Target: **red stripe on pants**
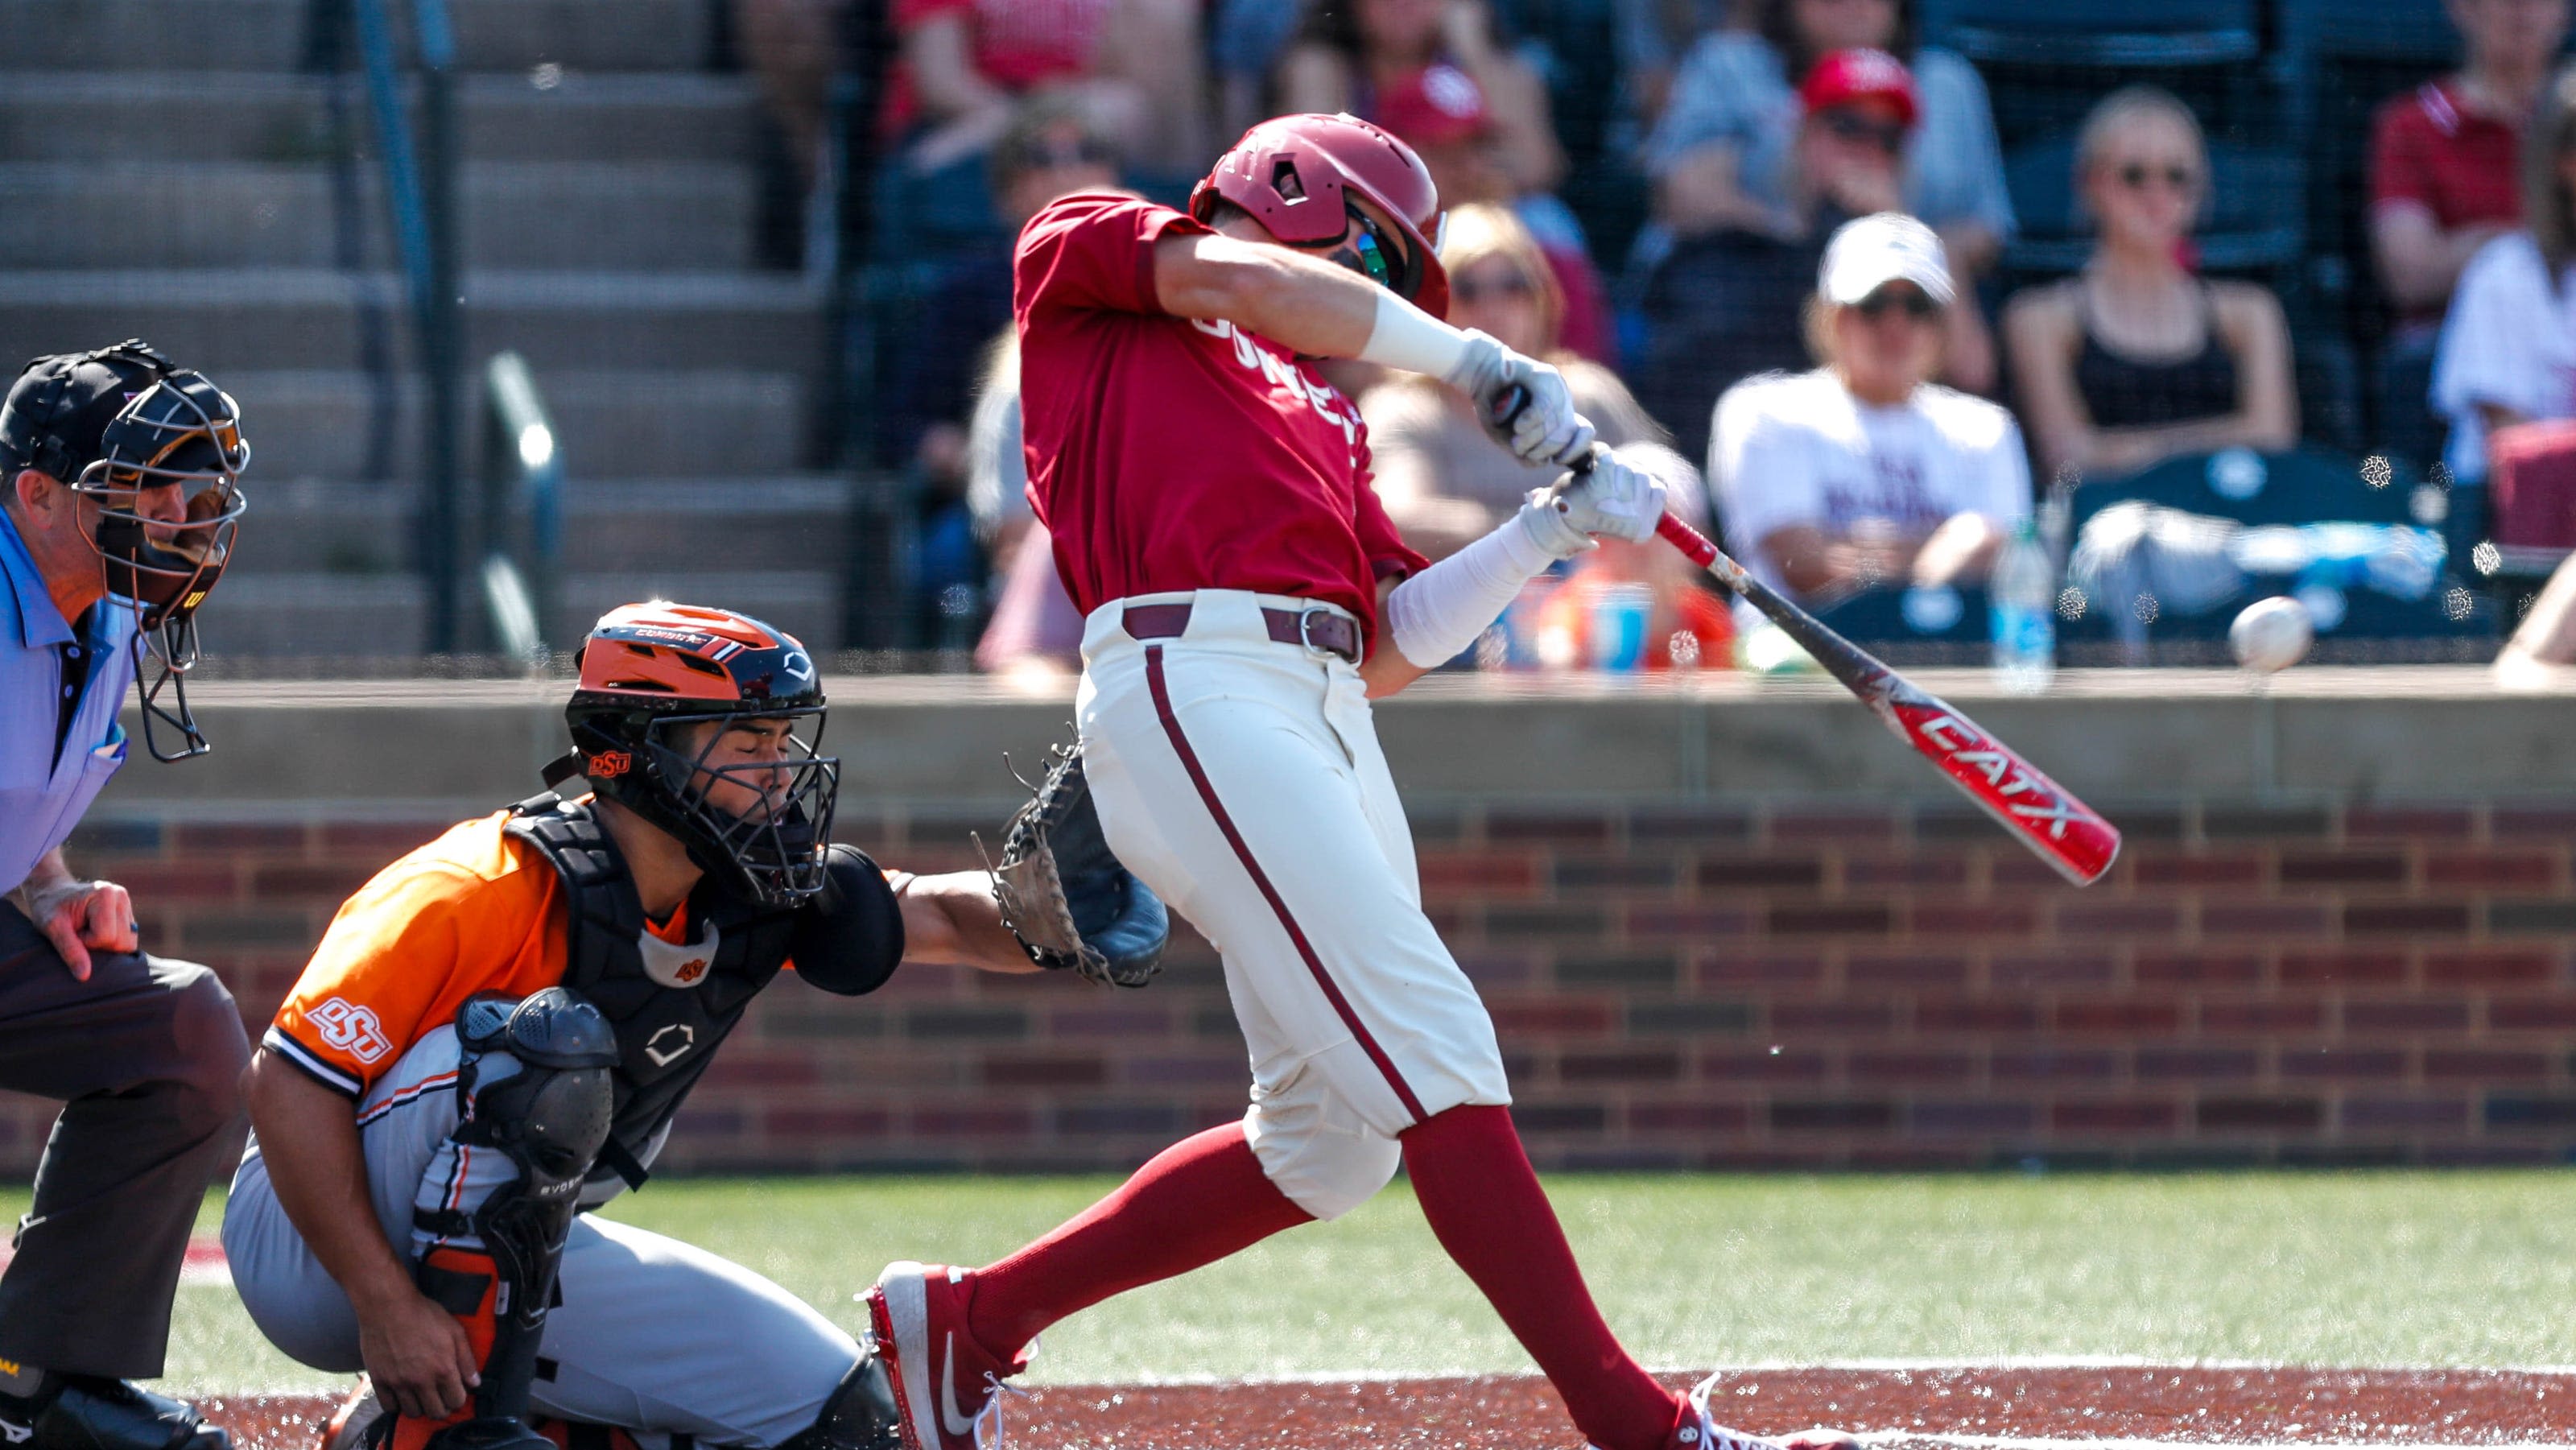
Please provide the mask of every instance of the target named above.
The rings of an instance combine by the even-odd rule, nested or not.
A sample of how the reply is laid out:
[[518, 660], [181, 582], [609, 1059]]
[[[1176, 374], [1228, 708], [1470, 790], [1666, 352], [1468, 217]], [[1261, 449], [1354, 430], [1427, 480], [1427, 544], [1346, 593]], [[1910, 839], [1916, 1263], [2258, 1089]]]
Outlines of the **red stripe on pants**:
[[1427, 1117], [1420, 1102], [1330, 976], [1296, 919], [1252, 854], [1217, 795], [1185, 733], [1170, 702], [1164, 670], [1162, 645], [1151, 645], [1146, 649], [1146, 670], [1150, 692], [1163, 727], [1207, 810], [1283, 927], [1322, 992], [1372, 1063], [1376, 1066], [1415, 1123]]

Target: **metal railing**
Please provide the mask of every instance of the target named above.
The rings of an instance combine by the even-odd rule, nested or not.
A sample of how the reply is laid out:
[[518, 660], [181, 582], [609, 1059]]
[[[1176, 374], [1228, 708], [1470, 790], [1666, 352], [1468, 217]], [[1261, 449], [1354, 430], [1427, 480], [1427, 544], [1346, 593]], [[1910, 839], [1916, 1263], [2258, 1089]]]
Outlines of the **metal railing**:
[[495, 649], [536, 671], [549, 662], [544, 625], [552, 618], [562, 541], [563, 458], [557, 434], [528, 364], [513, 350], [493, 356], [483, 367], [484, 423], [481, 453], [483, 557], [480, 574]]
[[460, 427], [464, 322], [457, 215], [454, 77], [456, 47], [445, 0], [410, 0], [420, 125], [415, 142], [397, 59], [394, 21], [388, 0], [349, 0], [376, 131], [394, 237], [413, 312], [414, 343], [426, 395], [424, 474], [419, 557], [429, 589], [428, 650], [445, 654], [460, 648]]

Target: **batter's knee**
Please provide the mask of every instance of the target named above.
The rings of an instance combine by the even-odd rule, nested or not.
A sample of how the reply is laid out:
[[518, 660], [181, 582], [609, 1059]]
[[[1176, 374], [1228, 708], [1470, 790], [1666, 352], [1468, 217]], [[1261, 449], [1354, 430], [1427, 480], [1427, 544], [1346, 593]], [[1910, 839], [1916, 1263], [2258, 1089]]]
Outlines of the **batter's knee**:
[[250, 1046], [234, 999], [214, 972], [199, 964], [154, 960], [154, 978], [163, 985], [174, 1059], [168, 1068], [168, 1080], [177, 1085], [180, 1110], [192, 1122], [212, 1131], [230, 1122], [237, 1110], [240, 1077], [250, 1058]]

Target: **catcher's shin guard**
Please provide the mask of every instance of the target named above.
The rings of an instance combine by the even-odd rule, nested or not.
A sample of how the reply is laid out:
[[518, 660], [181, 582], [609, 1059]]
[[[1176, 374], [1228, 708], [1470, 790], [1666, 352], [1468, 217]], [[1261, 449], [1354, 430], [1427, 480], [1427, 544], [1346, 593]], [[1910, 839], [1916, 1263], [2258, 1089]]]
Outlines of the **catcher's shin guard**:
[[887, 1365], [871, 1349], [863, 1349], [861, 1359], [851, 1368], [818, 1413], [815, 1424], [785, 1442], [779, 1450], [903, 1450], [901, 1419]]
[[[460, 1413], [437, 1423], [404, 1418], [394, 1428], [391, 1450], [553, 1450], [552, 1442], [526, 1425], [545, 1320], [556, 1295], [556, 1276], [583, 1182], [607, 1139], [613, 1107], [612, 1069], [619, 1059], [613, 1029], [594, 1006], [558, 986], [518, 1001], [488, 996], [470, 999], [459, 1012], [456, 1031], [465, 1055], [459, 1083], [472, 1107], [456, 1141], [496, 1149], [514, 1164], [518, 1175], [470, 1210], [415, 1211], [415, 1226], [446, 1239], [423, 1253], [415, 1273], [420, 1289], [464, 1325], [482, 1381]], [[519, 1069], [504, 1076], [486, 1064], [500, 1056]]]

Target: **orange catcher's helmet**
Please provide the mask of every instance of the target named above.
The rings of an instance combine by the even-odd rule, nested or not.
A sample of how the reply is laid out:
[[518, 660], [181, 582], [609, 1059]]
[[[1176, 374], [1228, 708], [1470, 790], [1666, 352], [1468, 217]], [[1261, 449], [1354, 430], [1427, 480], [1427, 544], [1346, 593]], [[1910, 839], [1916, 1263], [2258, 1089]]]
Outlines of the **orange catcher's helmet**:
[[[593, 627], [578, 656], [580, 679], [566, 710], [574, 751], [546, 772], [550, 785], [583, 774], [597, 795], [625, 806], [683, 842], [701, 869], [764, 905], [791, 906], [820, 891], [837, 788], [837, 759], [818, 754], [826, 706], [815, 662], [795, 637], [738, 612], [653, 601], [615, 608]], [[791, 729], [777, 752], [746, 760], [719, 750], [728, 722], [785, 720]], [[745, 812], [727, 808], [717, 797], [754, 802]], [[686, 726], [715, 725], [693, 736]]]
[[1350, 204], [1353, 195], [1366, 199], [1391, 218], [1402, 234], [1406, 255], [1381, 281], [1436, 317], [1446, 317], [1448, 285], [1436, 251], [1442, 216], [1436, 188], [1425, 164], [1405, 142], [1370, 122], [1344, 113], [1291, 115], [1262, 122], [1249, 129], [1194, 189], [1190, 202], [1191, 216], [1205, 222], [1218, 198], [1242, 207], [1281, 241], [1310, 246], [1342, 238], [1364, 219]]

